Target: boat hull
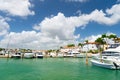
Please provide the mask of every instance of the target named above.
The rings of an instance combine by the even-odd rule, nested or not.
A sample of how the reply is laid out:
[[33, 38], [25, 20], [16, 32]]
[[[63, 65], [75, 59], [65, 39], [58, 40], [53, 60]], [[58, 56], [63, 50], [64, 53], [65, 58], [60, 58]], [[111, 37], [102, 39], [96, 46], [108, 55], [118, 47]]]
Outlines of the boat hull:
[[112, 69], [120, 69], [120, 67], [117, 67], [113, 64], [109, 64], [102, 62], [94, 60], [91, 60], [92, 65], [93, 65], [105, 68]]
[[25, 58], [29, 59], [30, 57], [30, 59], [33, 58], [34, 58], [34, 53], [25, 53], [24, 55], [24, 59]]
[[13, 58], [18, 58], [18, 59], [22, 57], [19, 55], [14, 55], [10, 57]]
[[43, 58], [43, 56], [36, 56], [36, 58]]

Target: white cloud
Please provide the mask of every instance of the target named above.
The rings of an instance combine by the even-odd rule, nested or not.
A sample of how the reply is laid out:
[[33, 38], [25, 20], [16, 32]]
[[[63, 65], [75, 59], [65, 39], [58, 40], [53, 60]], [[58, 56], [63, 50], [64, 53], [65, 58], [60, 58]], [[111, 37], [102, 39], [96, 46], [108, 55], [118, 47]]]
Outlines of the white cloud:
[[88, 23], [93, 21], [98, 23], [100, 24], [113, 25], [119, 22], [120, 20], [120, 11], [119, 13], [120, 9], [119, 11], [120, 7], [120, 4], [118, 4], [114, 5], [111, 9], [107, 9], [106, 12], [106, 13], [101, 10], [100, 11], [96, 9], [97, 10], [95, 10], [89, 14], [82, 14], [78, 16], [72, 16], [68, 17], [64, 16], [64, 14], [62, 13], [58, 13], [58, 15], [48, 18], [48, 17], [43, 20], [43, 21], [38, 24], [37, 23], [34, 27], [35, 30], [39, 30], [43, 33], [50, 37], [54, 38], [57, 37], [61, 40], [68, 40], [73, 39], [73, 40], [77, 38], [75, 37], [79, 38], [79, 35], [76, 35], [74, 34], [76, 27], [82, 27], [82, 28], [86, 26]]
[[99, 35], [92, 35], [85, 38], [84, 40], [88, 40], [90, 42], [94, 42], [97, 38], [101, 37], [101, 34], [97, 34]]
[[[99, 35], [93, 35], [89, 36], [82, 40], [88, 40], [89, 42], [93, 42], [98, 38], [102, 36], [102, 34], [97, 34]], [[105, 41], [109, 44], [113, 43], [115, 42], [111, 39], [106, 38]], [[115, 34], [111, 32], [107, 32], [106, 35], [108, 36], [112, 34], [115, 35]]]
[[35, 13], [35, 12], [30, 10], [30, 9], [32, 6], [32, 4], [28, 1], [30, 0], [0, 0], [0, 11], [2, 11], [10, 15], [15, 16], [23, 16], [34, 15]]
[[[33, 28], [39, 31], [23, 31], [19, 33], [12, 32], [6, 35], [4, 39], [1, 40], [1, 46], [4, 46], [8, 44], [9, 39], [11, 40], [10, 42], [10, 47], [20, 47], [38, 49], [50, 49], [59, 47], [63, 45], [65, 45], [69, 43], [77, 43], [76, 39], [80, 38], [80, 34], [76, 35], [75, 34], [76, 27], [84, 27], [90, 22], [96, 22], [100, 24], [112, 25], [117, 24], [120, 20], [120, 4], [115, 4], [117, 5], [113, 5], [112, 8], [108, 9], [104, 12], [101, 10], [97, 10], [97, 9], [93, 11], [89, 14], [82, 14], [78, 16], [73, 16], [67, 17], [62, 13], [59, 12], [56, 16], [47, 17], [43, 20], [34, 26]], [[101, 35], [92, 35], [92, 36], [85, 38], [92, 41], [93, 41]], [[10, 28], [6, 29], [7, 30]], [[11, 35], [11, 39], [10, 38]], [[3, 21], [4, 23], [4, 20]]]
[[68, 43], [73, 42], [72, 40], [66, 41], [68, 42], [59, 39], [58, 37], [54, 38], [49, 37], [44, 35], [44, 34], [40, 32], [30, 31], [23, 31], [19, 33], [11, 32], [7, 35], [6, 35], [4, 39], [0, 41], [1, 45], [0, 46], [1, 47], [7, 48], [8, 43], [9, 44], [8, 48], [23, 48], [38, 49], [52, 49], [59, 48], [61, 44], [62, 45], [66, 45]]
[[1, 15], [0, 17], [0, 36], [2, 36], [8, 33], [9, 28], [9, 24], [5, 21], [10, 19], [7, 18], [3, 18]]
[[117, 2], [120, 2], [120, 0], [117, 0]]
[[84, 2], [87, 2], [89, 0], [67, 0], [65, 1], [72, 2], [82, 2], [80, 3]]
[[74, 19], [72, 18], [78, 18], [76, 17], [65, 17], [63, 13], [58, 13], [58, 15], [50, 18], [46, 18], [41, 22], [33, 27], [35, 28], [33, 29], [39, 30], [47, 36], [49, 37], [56, 38], [57, 37], [61, 40], [73, 40], [79, 37], [79, 35], [74, 35], [75, 30], [75, 26], [76, 26], [80, 23], [78, 22], [74, 22]]
[[78, 12], [77, 10], [75, 14], [81, 15], [81, 11], [79, 9]]
[[46, 0], [41, 0], [39, 1], [44, 2]]

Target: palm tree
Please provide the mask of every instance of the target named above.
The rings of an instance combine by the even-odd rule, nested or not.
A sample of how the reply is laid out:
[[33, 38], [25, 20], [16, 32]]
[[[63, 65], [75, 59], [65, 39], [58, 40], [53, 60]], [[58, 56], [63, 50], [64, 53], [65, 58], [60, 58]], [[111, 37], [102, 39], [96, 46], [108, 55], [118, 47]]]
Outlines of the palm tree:
[[[102, 37], [100, 37], [98, 38], [94, 41], [100, 45], [103, 45], [103, 48], [99, 47], [99, 48], [101, 59], [100, 61], [102, 62], [102, 56], [101, 51], [105, 50], [104, 49], [104, 44], [106, 44], [106, 43]], [[104, 37], [105, 37], [105, 36], [104, 35]]]
[[117, 39], [118, 39], [117, 35], [111, 34], [111, 36], [110, 34], [108, 38], [111, 39], [113, 39], [116, 44]]
[[[103, 45], [103, 50], [104, 48], [104, 44], [106, 44], [106, 43], [103, 38], [99, 38], [101, 37], [98, 38], [94, 41], [100, 45]], [[102, 50], [99, 46], [99, 50], [102, 51]]]
[[[86, 65], [88, 65], [88, 59], [87, 50], [86, 53]], [[85, 44], [88, 44], [88, 40], [85, 40]], [[88, 46], [87, 47], [88, 49]]]

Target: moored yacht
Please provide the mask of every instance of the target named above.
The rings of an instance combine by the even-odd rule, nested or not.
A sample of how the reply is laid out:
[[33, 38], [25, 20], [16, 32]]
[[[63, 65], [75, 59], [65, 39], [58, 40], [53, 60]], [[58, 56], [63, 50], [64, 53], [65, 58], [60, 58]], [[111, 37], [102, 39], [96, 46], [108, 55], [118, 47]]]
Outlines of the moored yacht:
[[115, 48], [110, 48], [104, 51], [98, 55], [93, 57], [92, 61], [91, 59], [92, 64], [98, 66], [111, 69], [120, 69], [120, 46], [119, 46]]
[[91, 62], [93, 65], [105, 68], [112, 69], [120, 69], [120, 65], [119, 65], [115, 62], [114, 62], [111, 60], [104, 61], [103, 59], [103, 61], [97, 60], [92, 59]]
[[67, 52], [62, 56], [65, 57], [74, 57], [73, 53], [70, 51], [68, 52]]
[[35, 55], [36, 53], [36, 58], [43, 58], [43, 53], [41, 52], [36, 52]]
[[11, 55], [11, 58], [21, 58], [21, 53], [15, 53]]
[[24, 58], [34, 58], [34, 53], [30, 52], [26, 52], [28, 53], [24, 53]]
[[71, 53], [75, 56], [73, 57], [80, 58], [85, 58], [85, 54], [81, 53], [77, 51], [72, 51]]

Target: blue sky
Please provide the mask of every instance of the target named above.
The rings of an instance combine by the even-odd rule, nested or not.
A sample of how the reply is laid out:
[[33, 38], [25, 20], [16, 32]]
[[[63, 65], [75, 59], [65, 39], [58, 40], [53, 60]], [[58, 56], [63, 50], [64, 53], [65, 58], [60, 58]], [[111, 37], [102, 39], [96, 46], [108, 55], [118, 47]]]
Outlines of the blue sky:
[[0, 47], [6, 47], [9, 42], [9, 48], [20, 48], [41, 49], [51, 49], [58, 48], [61, 46], [68, 45], [66, 44], [72, 43], [76, 44], [85, 40], [86, 39], [93, 41], [102, 34], [105, 33], [110, 33], [117, 34], [117, 36], [120, 36], [119, 32], [120, 20], [120, 1], [118, 0], [10, 0], [0, 0]]

